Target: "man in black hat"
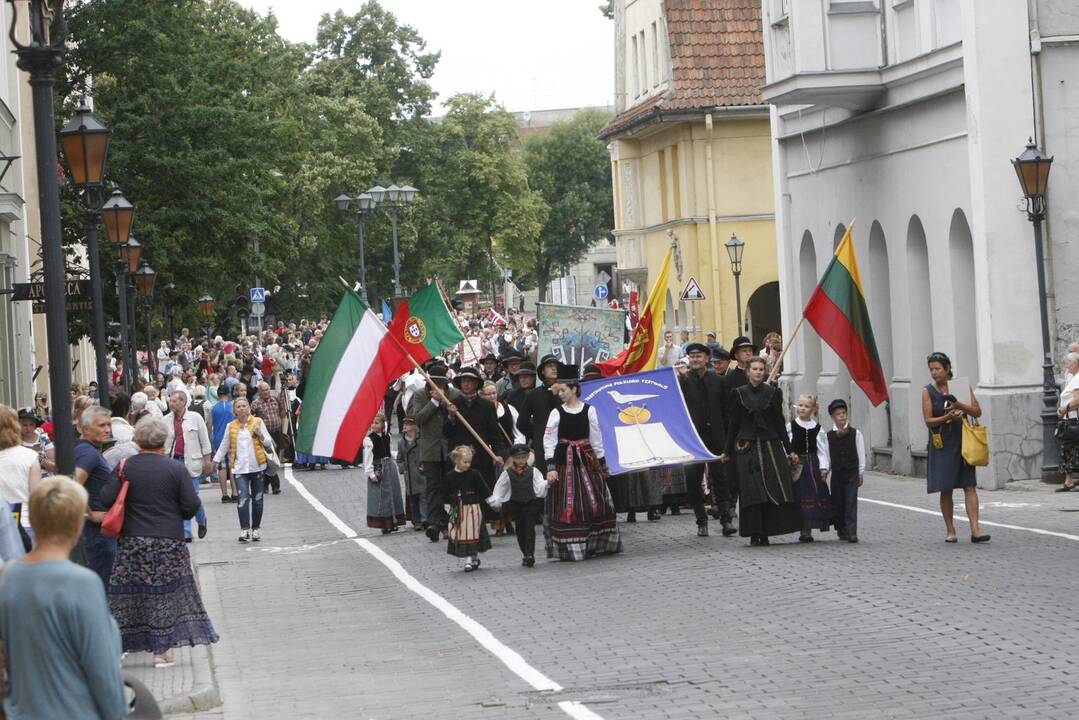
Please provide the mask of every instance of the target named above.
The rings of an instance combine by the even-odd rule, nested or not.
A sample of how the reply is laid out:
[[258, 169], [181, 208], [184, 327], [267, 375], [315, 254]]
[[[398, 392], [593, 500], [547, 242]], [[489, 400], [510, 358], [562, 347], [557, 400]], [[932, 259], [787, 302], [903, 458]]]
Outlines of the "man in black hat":
[[[425, 491], [428, 509], [427, 526], [428, 537], [434, 542], [438, 541], [440, 532], [448, 526], [448, 517], [443, 506], [446, 500], [443, 479], [450, 468], [449, 451], [444, 431], [447, 415], [446, 409], [428, 384], [423, 393], [415, 392], [409, 404], [408, 413], [415, 421], [419, 431], [419, 457], [422, 473], [426, 480]], [[457, 389], [449, 386], [447, 367], [440, 363], [432, 363], [428, 369], [428, 375], [452, 403], [458, 397]]]
[[739, 387], [748, 384], [748, 379], [745, 372], [747, 363], [758, 351], [756, 346], [746, 336], [740, 336], [733, 341], [730, 353], [734, 362], [726, 375], [728, 390], [732, 393]]
[[497, 382], [501, 376], [498, 370], [498, 366], [499, 362], [494, 353], [490, 352], [481, 359], [482, 379]]
[[[727, 395], [724, 380], [709, 368], [710, 350], [705, 344], [691, 343], [686, 346], [689, 363], [689, 372], [679, 380], [688, 411], [699, 436], [712, 454], [719, 456], [724, 450], [726, 439], [726, 407]], [[696, 517], [698, 536], [708, 537], [708, 517], [704, 508], [704, 496], [702, 488], [705, 464], [698, 463], [685, 466], [687, 499]], [[724, 536], [730, 536], [738, 531], [732, 526], [731, 499], [722, 462], [716, 461], [707, 464], [711, 483], [718, 508]]]
[[525, 410], [527, 394], [536, 387], [537, 373], [534, 362], [526, 361], [521, 361], [517, 370], [513, 374], [513, 386], [506, 395], [504, 401], [516, 409], [519, 417]]
[[718, 347], [712, 350], [711, 359], [712, 367], [715, 372], [722, 377], [726, 375], [731, 363], [731, 355], [727, 350], [721, 347]]
[[[495, 479], [495, 461], [487, 451], [465, 425], [466, 421], [498, 458], [497, 465], [501, 465], [507, 449], [507, 442], [498, 424], [496, 408], [493, 403], [479, 396], [478, 392], [484, 381], [478, 370], [472, 367], [463, 367], [453, 379], [460, 394], [447, 407], [448, 417], [443, 427], [450, 451], [462, 445], [471, 447], [474, 453], [472, 467], [480, 473], [489, 490], [493, 490]], [[490, 509], [485, 505], [485, 516]]]
[[520, 353], [515, 350], [508, 350], [501, 358], [500, 362], [504, 374], [496, 383], [496, 387], [497, 397], [501, 400], [505, 401], [508, 395], [516, 386], [516, 374], [520, 368], [523, 359]]
[[539, 379], [536, 387], [527, 394], [523, 409], [519, 409], [518, 429], [531, 441], [531, 446], [535, 455], [535, 467], [546, 476], [547, 469], [543, 451], [543, 439], [547, 422], [553, 410], [561, 405], [561, 400], [551, 389], [558, 379], [559, 362], [554, 355], [548, 354], [541, 359], [538, 369]]

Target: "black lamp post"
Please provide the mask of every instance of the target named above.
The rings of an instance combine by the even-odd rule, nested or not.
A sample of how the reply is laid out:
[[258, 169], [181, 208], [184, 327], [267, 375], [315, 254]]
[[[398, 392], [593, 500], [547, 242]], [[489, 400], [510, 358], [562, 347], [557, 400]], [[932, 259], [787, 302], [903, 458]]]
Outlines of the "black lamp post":
[[742, 314], [740, 292], [740, 278], [742, 263], [742, 257], [745, 243], [738, 239], [736, 235], [732, 233], [732, 235], [725, 245], [731, 265], [733, 275], [735, 280], [736, 302], [736, 313], [738, 328], [737, 334], [739, 335], [743, 332], [742, 325]]
[[[61, 239], [61, 222], [58, 181], [56, 171], [56, 142], [53, 94], [55, 72], [64, 65], [66, 30], [62, 15], [63, 0], [30, 0], [25, 5], [29, 15], [30, 44], [24, 45], [16, 41], [19, 3], [11, 3], [10, 37], [18, 57], [17, 68], [28, 72], [32, 95], [34, 137], [39, 199], [40, 227], [46, 311], [50, 401], [54, 423], [54, 438], [57, 474], [70, 475], [74, 468], [73, 450], [74, 432], [70, 394], [71, 369], [65, 298], [66, 265]], [[58, 17], [56, 37], [50, 37], [53, 17]]]
[[145, 340], [147, 347], [147, 361], [148, 373], [152, 379], [154, 367], [153, 363], [154, 355], [152, 344], [152, 299], [156, 277], [156, 273], [145, 260], [142, 260], [135, 276], [135, 282], [139, 296], [145, 298], [146, 314], [146, 336]]
[[418, 194], [418, 189], [407, 185], [402, 188], [392, 184], [388, 189], [377, 185], [366, 192], [373, 199], [373, 205], [385, 209], [391, 217], [395, 296], [399, 298], [403, 295], [400, 280], [400, 263], [398, 245], [398, 210], [408, 206], [414, 202]]
[[1022, 155], [1012, 161], [1027, 202], [1027, 214], [1034, 227], [1034, 232], [1043, 352], [1043, 407], [1041, 413], [1043, 432], [1043, 449], [1042, 480], [1046, 482], [1058, 482], [1061, 478], [1059, 454], [1054, 435], [1058, 419], [1056, 411], [1059, 393], [1053, 370], [1051, 340], [1048, 317], [1047, 294], [1044, 264], [1044, 250], [1042, 225], [1046, 212], [1046, 194], [1048, 177], [1053, 158], [1043, 153], [1030, 139]]
[[105, 408], [110, 408], [109, 379], [106, 355], [105, 324], [102, 300], [102, 283], [99, 250], [98, 227], [101, 219], [100, 196], [111, 131], [94, 118], [86, 104], [80, 104], [75, 115], [60, 132], [60, 142], [69, 167], [69, 179], [80, 194], [78, 205], [84, 223], [91, 284], [96, 370], [99, 391], [99, 401]]
[[367, 291], [364, 240], [364, 224], [366, 216], [376, 205], [374, 198], [368, 193], [361, 193], [354, 199], [344, 194], [338, 196], [334, 202], [339, 210], [346, 213], [353, 204], [355, 209], [360, 258], [360, 274], [359, 278], [362, 296], [365, 302], [369, 304]]
[[209, 337], [213, 328], [212, 319], [214, 314], [215, 300], [213, 297], [207, 294], [202, 296], [198, 299], [199, 310], [203, 317], [203, 327], [205, 335]]
[[174, 330], [173, 326], [174, 314], [173, 304], [175, 288], [175, 283], [169, 282], [164, 285], [166, 306], [167, 327], [168, 337], [168, 344], [170, 351], [174, 344]]
[[129, 328], [129, 303], [127, 283], [127, 275], [136, 272], [141, 254], [141, 244], [134, 237], [129, 237], [126, 242], [113, 245], [117, 252], [117, 289], [119, 305], [121, 326], [121, 341], [126, 353], [124, 358], [125, 374], [127, 381], [126, 386], [130, 388], [138, 376], [137, 353], [134, 348], [134, 309], [130, 308], [130, 319], [132, 324]]
[[120, 356], [125, 369], [121, 379], [124, 388], [129, 389], [131, 368], [128, 354], [127, 315], [126, 292], [126, 273], [130, 265], [128, 243], [136, 207], [126, 199], [120, 190], [115, 190], [101, 208], [101, 214], [106, 234], [115, 253], [116, 282], [121, 338]]

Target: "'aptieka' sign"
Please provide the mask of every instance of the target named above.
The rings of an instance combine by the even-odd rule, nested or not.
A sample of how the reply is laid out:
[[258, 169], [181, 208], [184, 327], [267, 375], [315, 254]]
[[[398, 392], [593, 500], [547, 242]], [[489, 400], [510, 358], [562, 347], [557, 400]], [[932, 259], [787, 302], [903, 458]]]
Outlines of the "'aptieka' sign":
[[[82, 280], [68, 280], [64, 282], [67, 312], [92, 311], [91, 286], [91, 280]], [[45, 313], [45, 306], [46, 294], [44, 282], [34, 282], [32, 283], [14, 283], [14, 288], [13, 301], [33, 301], [32, 313], [41, 314]]]

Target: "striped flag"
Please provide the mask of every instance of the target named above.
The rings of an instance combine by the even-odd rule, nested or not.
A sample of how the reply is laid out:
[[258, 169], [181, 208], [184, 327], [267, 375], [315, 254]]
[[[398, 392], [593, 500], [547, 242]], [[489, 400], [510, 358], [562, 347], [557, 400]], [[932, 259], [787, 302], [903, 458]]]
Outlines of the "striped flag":
[[888, 398], [888, 389], [872, 330], [851, 236], [851, 228], [848, 227], [831, 261], [803, 312], [804, 316], [847, 366], [852, 379], [864, 392], [875, 407]]
[[355, 458], [372, 422], [382, 405], [387, 386], [411, 367], [411, 362], [400, 345], [389, 334], [386, 326], [352, 289], [345, 292], [326, 332], [319, 343], [307, 375], [303, 409], [303, 419], [296, 442], [298, 449], [304, 453], [350, 460]]

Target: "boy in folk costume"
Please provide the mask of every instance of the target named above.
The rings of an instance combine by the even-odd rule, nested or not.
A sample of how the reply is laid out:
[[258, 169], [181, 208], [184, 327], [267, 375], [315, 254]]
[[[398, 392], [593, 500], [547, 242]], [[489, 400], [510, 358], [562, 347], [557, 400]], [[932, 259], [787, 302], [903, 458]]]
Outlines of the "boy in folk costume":
[[821, 454], [821, 475], [826, 481], [831, 474], [831, 500], [834, 520], [840, 540], [857, 544], [857, 506], [858, 488], [863, 484], [865, 467], [865, 445], [862, 433], [849, 425], [847, 403], [841, 399], [835, 399], [828, 405], [828, 411], [834, 423], [834, 428], [827, 433], [827, 452]]
[[513, 446], [510, 451], [511, 464], [503, 471], [497, 481], [492, 495], [485, 500], [496, 512], [505, 506], [517, 520], [516, 537], [523, 556], [522, 565], [529, 568], [535, 565], [535, 526], [543, 511], [543, 504], [547, 491], [548, 484], [543, 474], [529, 463], [530, 450], [526, 444], [518, 443]]

